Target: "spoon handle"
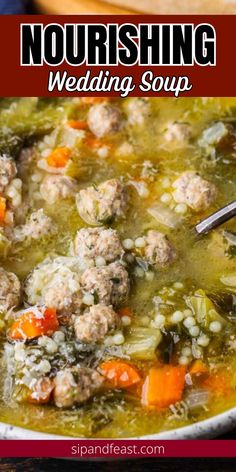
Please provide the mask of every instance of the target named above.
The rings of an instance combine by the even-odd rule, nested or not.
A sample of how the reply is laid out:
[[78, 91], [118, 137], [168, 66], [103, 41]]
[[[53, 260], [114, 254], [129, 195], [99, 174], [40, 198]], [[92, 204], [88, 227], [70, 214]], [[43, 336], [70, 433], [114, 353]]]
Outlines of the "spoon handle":
[[236, 216], [236, 200], [218, 210], [203, 220], [195, 226], [195, 230], [199, 235], [207, 233], [211, 230], [219, 226], [233, 217]]

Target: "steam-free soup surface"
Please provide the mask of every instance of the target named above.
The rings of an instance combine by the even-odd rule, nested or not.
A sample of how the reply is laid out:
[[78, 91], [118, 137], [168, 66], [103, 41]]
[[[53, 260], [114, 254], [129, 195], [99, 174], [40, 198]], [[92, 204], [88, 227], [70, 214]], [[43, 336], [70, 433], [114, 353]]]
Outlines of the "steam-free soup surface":
[[236, 294], [236, 228], [234, 219], [203, 237], [198, 237], [194, 230], [195, 223], [235, 198], [236, 188], [235, 166], [236, 120], [236, 99], [166, 99], [37, 99], [22, 98], [18, 99], [2, 99], [0, 103], [0, 149], [2, 170], [8, 161], [12, 166], [5, 181], [0, 179], [0, 251], [1, 255], [0, 294], [2, 363], [0, 421], [47, 433], [86, 437], [128, 437], [155, 433], [194, 423], [235, 406], [236, 364], [235, 298]]

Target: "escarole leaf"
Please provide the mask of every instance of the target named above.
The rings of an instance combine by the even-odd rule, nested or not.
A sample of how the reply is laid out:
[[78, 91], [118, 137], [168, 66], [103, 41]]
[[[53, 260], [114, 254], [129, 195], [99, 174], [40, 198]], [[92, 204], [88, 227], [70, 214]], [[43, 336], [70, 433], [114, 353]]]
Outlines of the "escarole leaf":
[[125, 354], [135, 359], [142, 360], [153, 360], [156, 356], [155, 352], [158, 346], [162, 339], [162, 336], [160, 330], [155, 328], [144, 328], [134, 327], [129, 330], [128, 336], [127, 334], [125, 342], [123, 346]]
[[10, 154], [12, 157], [16, 157], [22, 146], [30, 144], [40, 137], [50, 132], [65, 119], [72, 108], [71, 100], [59, 98], [55, 100], [48, 100], [34, 98], [2, 99], [0, 102], [0, 153]]
[[204, 290], [200, 289], [195, 292], [193, 296], [187, 297], [186, 302], [189, 307], [193, 312], [196, 316], [198, 323], [204, 328], [208, 328], [209, 324], [213, 321], [218, 321], [222, 324], [226, 324], [226, 320], [217, 312], [213, 303], [207, 296]]

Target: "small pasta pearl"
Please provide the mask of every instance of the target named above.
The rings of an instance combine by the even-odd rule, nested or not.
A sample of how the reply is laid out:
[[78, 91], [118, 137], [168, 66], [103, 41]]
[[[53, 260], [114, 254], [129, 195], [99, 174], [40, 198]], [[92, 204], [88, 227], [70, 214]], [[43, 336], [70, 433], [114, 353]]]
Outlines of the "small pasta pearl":
[[182, 321], [184, 317], [183, 313], [180, 311], [176, 311], [172, 314], [171, 319], [171, 321], [174, 323], [178, 323]]
[[51, 368], [51, 365], [48, 360], [45, 359], [41, 361], [40, 362], [38, 366], [40, 371], [45, 372], [43, 373], [47, 373], [50, 372]]
[[189, 328], [189, 332], [192, 337], [196, 337], [198, 336], [200, 332], [200, 328], [197, 326], [193, 326]]
[[203, 347], [207, 347], [210, 341], [209, 337], [207, 335], [203, 334], [200, 336], [199, 337], [197, 341], [197, 344]]
[[122, 316], [121, 321], [122, 321], [122, 325], [125, 326], [129, 326], [131, 323], [131, 318], [128, 316]]
[[165, 322], [165, 316], [160, 314], [159, 314], [155, 316], [155, 323], [156, 327], [159, 327], [160, 328], [164, 326]]
[[144, 238], [140, 237], [136, 239], [135, 242], [135, 246], [138, 248], [142, 248], [146, 246], [146, 242]]
[[181, 354], [184, 356], [191, 356], [192, 352], [191, 348], [189, 347], [185, 347], [181, 350]]
[[89, 306], [94, 304], [94, 297], [93, 295], [88, 293], [89, 294], [85, 294], [82, 301], [83, 301], [84, 304]]
[[122, 333], [118, 333], [113, 336], [113, 340], [114, 344], [119, 345], [123, 344], [125, 340], [123, 335]]
[[179, 364], [182, 365], [188, 365], [190, 361], [190, 360], [189, 358], [185, 356], [181, 356], [179, 359]]
[[187, 205], [184, 203], [179, 203], [177, 206], [176, 204], [175, 211], [177, 214], [185, 214], [187, 211]]
[[179, 282], [175, 282], [173, 286], [174, 286], [175, 289], [182, 289], [184, 287], [183, 283]]
[[60, 344], [60, 343], [65, 341], [65, 334], [61, 331], [56, 331], [53, 335], [53, 337], [54, 341], [58, 344]]
[[131, 239], [128, 238], [124, 240], [122, 244], [123, 244], [124, 249], [131, 250], [134, 246], [134, 241]]
[[184, 321], [183, 323], [186, 328], [189, 328], [195, 325], [196, 323], [196, 319], [195, 321], [194, 317], [190, 316], [188, 316]]
[[160, 200], [162, 203], [169, 203], [171, 200], [172, 199], [171, 194], [167, 193], [165, 193], [161, 195]]
[[211, 322], [209, 326], [209, 330], [214, 333], [217, 333], [221, 331], [222, 326], [220, 322], [218, 321], [215, 321]]

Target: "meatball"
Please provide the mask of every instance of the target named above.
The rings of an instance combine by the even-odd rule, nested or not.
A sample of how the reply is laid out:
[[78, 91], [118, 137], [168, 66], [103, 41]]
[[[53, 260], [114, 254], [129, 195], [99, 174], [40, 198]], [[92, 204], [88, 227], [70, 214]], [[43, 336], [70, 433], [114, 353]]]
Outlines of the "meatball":
[[0, 194], [2, 194], [6, 188], [14, 178], [17, 174], [17, 170], [16, 165], [13, 159], [5, 155], [1, 155], [0, 158]]
[[122, 125], [122, 117], [119, 109], [109, 104], [105, 103], [101, 103], [91, 107], [89, 111], [88, 118], [88, 124], [89, 128], [93, 134], [99, 138], [115, 132], [119, 131]]
[[40, 377], [34, 384], [32, 390], [32, 392], [29, 397], [28, 400], [29, 403], [43, 404], [47, 404], [49, 402], [51, 394], [54, 388], [54, 384], [53, 380], [48, 377]]
[[82, 296], [80, 286], [80, 275], [77, 269], [76, 263], [73, 258], [59, 257], [53, 260], [47, 259], [36, 267], [27, 278], [24, 285], [24, 289], [27, 301], [31, 305], [45, 305], [56, 309], [59, 316], [63, 317], [70, 316], [73, 314], [79, 314], [82, 303]]
[[213, 202], [216, 196], [216, 188], [214, 184], [200, 177], [196, 172], [192, 171], [187, 171], [182, 174], [173, 184], [174, 189], [173, 196], [176, 202], [181, 203], [185, 203], [191, 208], [196, 211], [203, 211], [207, 209]]
[[0, 313], [4, 313], [9, 310], [19, 305], [21, 300], [21, 285], [19, 280], [17, 276], [13, 273], [5, 271], [3, 268], [0, 268]]
[[150, 114], [150, 105], [147, 100], [148, 99], [142, 98], [130, 98], [128, 101], [127, 105], [127, 109], [128, 121], [131, 125], [143, 125]]
[[24, 225], [15, 228], [13, 237], [15, 241], [22, 241], [28, 238], [36, 240], [53, 232], [55, 229], [53, 224], [51, 218], [45, 215], [43, 208], [32, 213]]
[[75, 317], [74, 327], [77, 340], [88, 343], [94, 343], [102, 341], [110, 329], [115, 328], [118, 323], [118, 316], [111, 307], [106, 306], [102, 305], [95, 305], [90, 307], [89, 311], [83, 315]]
[[105, 262], [109, 263], [114, 261], [122, 256], [124, 252], [117, 231], [110, 228], [108, 229], [101, 227], [99, 228], [84, 228], [78, 231], [74, 242], [74, 253], [81, 258], [86, 259], [92, 259], [94, 260], [98, 257], [102, 257]]
[[59, 175], [48, 175], [44, 177], [44, 178], [40, 186], [40, 192], [42, 199], [46, 200], [49, 204], [53, 204], [59, 200], [63, 199], [72, 198], [76, 194], [77, 188], [77, 184], [76, 180], [71, 178], [67, 176]]
[[190, 137], [191, 136], [191, 132], [189, 124], [182, 122], [171, 122], [173, 123], [168, 123], [166, 129], [164, 133], [164, 137], [166, 141], [171, 143], [182, 144], [187, 141]]
[[93, 187], [89, 187], [80, 191], [77, 195], [76, 201], [77, 205], [77, 208], [81, 218], [88, 224], [95, 225], [102, 225], [111, 222], [114, 218], [123, 216], [126, 207], [127, 199], [126, 187], [117, 179], [111, 179], [99, 185], [97, 188]]
[[89, 368], [76, 366], [78, 367], [68, 368], [58, 372], [55, 378], [55, 386], [53, 394], [54, 401], [56, 406], [60, 408], [72, 407], [73, 405], [85, 402], [92, 396], [96, 393], [96, 392], [101, 386], [103, 382], [103, 377], [95, 370]]
[[175, 259], [176, 255], [175, 251], [168, 239], [166, 235], [157, 231], [149, 230], [146, 237], [145, 256], [147, 260], [150, 264], [164, 266], [170, 263]]
[[93, 268], [85, 270], [81, 278], [81, 285], [84, 291], [92, 294], [95, 298], [95, 302], [105, 305], [111, 305], [116, 306], [122, 303], [127, 299], [129, 292], [130, 287], [129, 278], [128, 274], [125, 268], [120, 262], [115, 262], [107, 266], [99, 268]]

